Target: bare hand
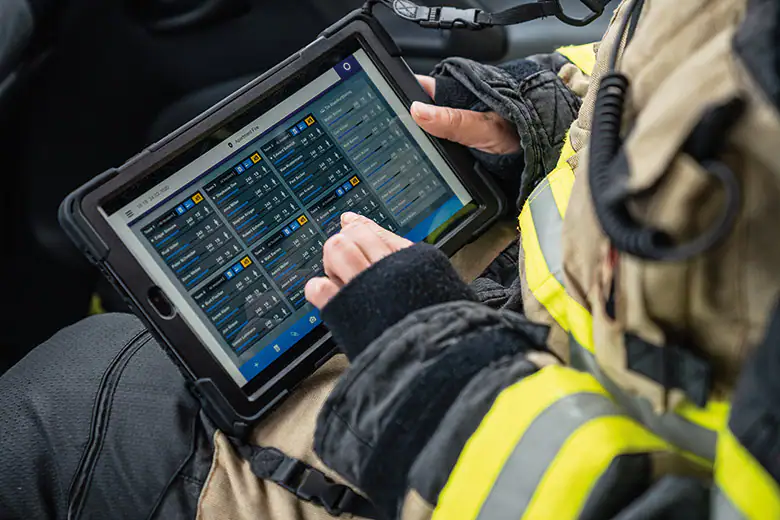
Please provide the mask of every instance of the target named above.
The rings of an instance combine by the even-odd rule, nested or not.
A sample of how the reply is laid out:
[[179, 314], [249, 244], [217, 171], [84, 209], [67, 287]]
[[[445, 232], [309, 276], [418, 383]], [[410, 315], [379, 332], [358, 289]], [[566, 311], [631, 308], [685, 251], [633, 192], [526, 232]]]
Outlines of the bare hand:
[[[445, 139], [492, 154], [508, 154], [517, 152], [520, 148], [520, 139], [513, 125], [494, 112], [480, 112], [436, 106], [418, 102], [414, 102], [411, 107], [411, 114], [416, 123], [424, 130], [434, 136]], [[417, 79], [428, 94], [433, 98], [435, 91], [436, 80], [428, 76], [417, 75]]]
[[326, 277], [315, 277], [308, 281], [305, 287], [306, 299], [320, 310], [338, 293], [341, 288], [366, 269], [386, 256], [412, 245], [411, 241], [389, 232], [368, 218], [348, 212], [341, 215], [342, 230], [325, 242], [323, 249], [323, 260]]

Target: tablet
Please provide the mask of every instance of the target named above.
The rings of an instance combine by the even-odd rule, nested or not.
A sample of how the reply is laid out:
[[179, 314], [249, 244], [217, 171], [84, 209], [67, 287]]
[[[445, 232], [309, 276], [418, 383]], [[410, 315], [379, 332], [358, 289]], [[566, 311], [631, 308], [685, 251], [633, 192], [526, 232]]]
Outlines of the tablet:
[[206, 381], [223, 400], [224, 417], [256, 417], [320, 365], [333, 350], [318, 311], [304, 299], [304, 286], [310, 278], [323, 275], [322, 250], [325, 241], [340, 230], [340, 215], [346, 211], [362, 214], [389, 230], [415, 241], [429, 241], [452, 253], [498, 216], [502, 201], [488, 180], [474, 171], [473, 162], [465, 151], [430, 138], [412, 121], [408, 108], [412, 101], [426, 97], [384, 33], [370, 18], [357, 14], [328, 31], [313, 44], [128, 163], [76, 192], [63, 204], [62, 222], [78, 245], [95, 261], [166, 345], [186, 375], [194, 381]]

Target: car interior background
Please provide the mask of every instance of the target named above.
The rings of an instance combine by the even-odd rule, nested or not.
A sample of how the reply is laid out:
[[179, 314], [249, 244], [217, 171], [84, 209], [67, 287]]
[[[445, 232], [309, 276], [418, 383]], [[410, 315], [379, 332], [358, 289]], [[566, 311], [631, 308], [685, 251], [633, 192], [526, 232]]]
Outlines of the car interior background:
[[[4, 299], [0, 332], [0, 374], [56, 331], [96, 311], [94, 294], [101, 294], [102, 308], [122, 311], [122, 302], [72, 245], [58, 225], [57, 210], [60, 202], [70, 191], [106, 169], [120, 164], [314, 39], [319, 32], [361, 4], [363, 0], [289, 0], [283, 3], [266, 0], [1, 0], [0, 5], [0, 152], [3, 187], [0, 191], [0, 215], [5, 223], [0, 259], [0, 292]], [[550, 18], [515, 26], [477, 31], [427, 30], [397, 18], [383, 7], [375, 12], [395, 39], [415, 72], [426, 73], [443, 57], [460, 56], [491, 63], [520, 58], [561, 46], [599, 40], [610, 20], [607, 14], [585, 28], [570, 27]], [[443, 3], [457, 7], [499, 11], [520, 3], [516, 0], [451, 0]], [[562, 0], [562, 6], [574, 16], [586, 12], [579, 0]], [[441, 1], [425, 0], [420, 4], [441, 5]]]

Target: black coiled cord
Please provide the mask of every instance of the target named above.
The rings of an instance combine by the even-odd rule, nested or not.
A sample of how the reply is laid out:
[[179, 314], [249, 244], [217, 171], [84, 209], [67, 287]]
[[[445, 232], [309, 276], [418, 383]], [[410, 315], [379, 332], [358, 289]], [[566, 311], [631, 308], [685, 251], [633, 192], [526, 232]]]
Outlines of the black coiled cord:
[[[680, 261], [705, 252], [728, 235], [739, 213], [740, 187], [736, 176], [730, 168], [720, 161], [706, 157], [699, 158], [702, 168], [719, 181], [724, 190], [726, 199], [724, 209], [717, 221], [705, 232], [689, 242], [677, 245], [669, 234], [641, 223], [632, 216], [627, 206], [630, 196], [627, 192], [629, 165], [622, 146], [621, 131], [625, 100], [629, 87], [629, 80], [622, 74], [615, 71], [620, 45], [618, 40], [611, 56], [610, 63], [611, 72], [602, 78], [595, 105], [590, 146], [589, 167], [589, 185], [596, 215], [605, 234], [615, 249], [643, 259], [658, 261]], [[635, 0], [623, 22], [620, 34], [624, 34], [636, 9], [644, 0]], [[717, 129], [721, 134], [712, 138], [724, 140], [724, 122], [733, 118], [734, 107], [730, 107], [729, 114], [721, 116]]]
[[592, 129], [589, 168], [589, 184], [596, 214], [606, 235], [615, 248], [638, 257], [657, 260], [664, 256], [672, 243], [670, 237], [665, 233], [644, 226], [633, 218], [626, 205], [625, 187], [628, 179], [629, 166], [626, 157], [621, 150], [622, 140], [620, 135], [625, 98], [629, 85], [628, 79], [620, 73], [610, 73], [603, 78], [596, 101]]

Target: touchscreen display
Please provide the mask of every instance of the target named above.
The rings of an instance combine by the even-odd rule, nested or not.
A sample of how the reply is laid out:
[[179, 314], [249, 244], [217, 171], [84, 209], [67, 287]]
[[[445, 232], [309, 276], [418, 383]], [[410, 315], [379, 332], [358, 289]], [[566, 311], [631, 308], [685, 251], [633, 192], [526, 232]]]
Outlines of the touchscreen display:
[[470, 203], [472, 198], [421, 130], [414, 124], [400, 100], [363, 50], [358, 51], [289, 96], [245, 127], [150, 190], [108, 216], [107, 220], [207, 347], [239, 385], [244, 386], [317, 327], [321, 316], [305, 299], [304, 286], [310, 278], [323, 274], [322, 247], [327, 238], [339, 230], [341, 213], [354, 211], [413, 241], [422, 241]]

